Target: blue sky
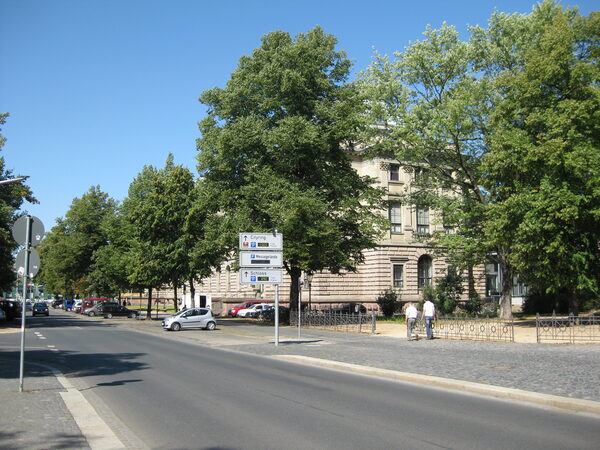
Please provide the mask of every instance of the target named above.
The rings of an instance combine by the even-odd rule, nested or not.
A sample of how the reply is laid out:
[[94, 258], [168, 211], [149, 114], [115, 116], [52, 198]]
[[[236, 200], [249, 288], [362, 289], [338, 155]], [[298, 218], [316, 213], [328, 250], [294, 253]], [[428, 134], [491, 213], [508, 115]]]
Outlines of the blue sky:
[[[338, 49], [345, 50], [354, 64], [354, 72], [365, 69], [372, 60], [373, 49], [389, 54], [421, 38], [427, 24], [438, 27], [444, 20], [466, 34], [467, 25], [485, 24], [495, 8], [505, 12], [529, 13], [535, 2], [514, 0], [422, 1], [382, 0], [360, 1], [307, 1], [265, 0], [243, 1], [139, 0], [0, 0], [0, 112], [10, 112], [10, 117], [1, 132], [8, 140], [2, 152], [8, 168], [19, 174], [30, 176], [28, 183], [41, 204], [24, 206], [28, 212], [41, 219], [48, 231], [68, 210], [72, 201], [96, 185], [118, 201], [125, 197], [130, 183], [145, 165], [163, 166], [169, 152], [173, 153], [176, 162], [189, 168], [196, 174], [195, 141], [199, 136], [197, 122], [205, 115], [205, 108], [197, 101], [201, 92], [215, 86], [224, 86], [240, 57], [259, 46], [261, 36], [277, 29], [295, 35], [319, 25], [338, 38]], [[577, 5], [584, 16], [599, 8], [597, 0], [575, 0], [562, 5]]]

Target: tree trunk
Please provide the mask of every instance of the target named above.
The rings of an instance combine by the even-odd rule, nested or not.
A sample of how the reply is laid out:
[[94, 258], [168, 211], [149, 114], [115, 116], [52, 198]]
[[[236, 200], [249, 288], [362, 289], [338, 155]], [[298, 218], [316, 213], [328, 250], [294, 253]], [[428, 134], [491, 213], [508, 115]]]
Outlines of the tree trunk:
[[178, 310], [177, 302], [178, 298], [178, 291], [177, 280], [174, 280], [173, 282], [174, 300], [174, 307], [176, 313]]
[[195, 290], [193, 277], [189, 279], [190, 289], [191, 303], [191, 307], [194, 308], [196, 307], [195, 300]]
[[569, 313], [575, 315], [573, 316], [578, 316], [579, 314], [579, 302], [577, 296], [574, 292], [570, 292], [568, 297], [569, 299]]
[[468, 298], [470, 299], [475, 298], [476, 294], [475, 285], [475, 281], [473, 267], [472, 265], [469, 265], [468, 270]]
[[152, 288], [149, 288], [149, 291], [147, 305], [147, 318], [150, 319], [151, 319], [152, 306]]
[[298, 307], [300, 283], [301, 269], [296, 267], [291, 267], [288, 271], [291, 278], [290, 291], [290, 310], [297, 311]]
[[501, 269], [502, 284], [500, 302], [500, 308], [499, 317], [502, 319], [512, 319], [512, 297], [513, 277], [513, 273], [512, 269], [504, 257], [499, 255], [499, 260]]

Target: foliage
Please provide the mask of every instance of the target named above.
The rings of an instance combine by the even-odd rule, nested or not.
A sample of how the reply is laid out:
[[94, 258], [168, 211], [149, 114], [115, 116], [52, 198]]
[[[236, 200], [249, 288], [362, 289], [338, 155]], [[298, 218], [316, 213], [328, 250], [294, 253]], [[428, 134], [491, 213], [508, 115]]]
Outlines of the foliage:
[[484, 186], [493, 193], [496, 200], [490, 209], [485, 230], [497, 241], [509, 240], [513, 243], [509, 258], [511, 265], [518, 271], [520, 278], [538, 291], [553, 294], [566, 293], [570, 300], [570, 311], [577, 314], [580, 294], [587, 291], [600, 292], [600, 187], [600, 80], [599, 61], [600, 13], [593, 13], [587, 18], [556, 9], [544, 26], [537, 45], [523, 52], [523, 70], [503, 72], [497, 79], [497, 88], [503, 95], [491, 118], [491, 152], [487, 155], [485, 168], [490, 177]]
[[93, 269], [93, 260], [95, 252], [107, 243], [107, 234], [103, 224], [107, 218], [115, 215], [117, 206], [116, 202], [105, 193], [101, 191], [99, 185], [91, 188], [80, 198], [75, 198], [72, 203], [64, 218], [58, 219], [56, 224], [47, 235], [40, 247], [40, 252], [42, 271], [42, 280], [45, 284], [47, 292], [63, 293], [69, 297], [73, 295], [98, 294], [90, 284], [89, 277]]
[[352, 167], [347, 152], [356, 140], [361, 122], [362, 103], [354, 86], [346, 82], [351, 64], [343, 52], [335, 50], [336, 39], [318, 27], [293, 39], [286, 32], [277, 31], [264, 36], [260, 47], [254, 50], [251, 56], [243, 56], [225, 88], [215, 88], [204, 92], [200, 99], [208, 108], [208, 116], [200, 122], [201, 137], [198, 141], [198, 168], [204, 179], [205, 192], [221, 214], [220, 223], [228, 227], [223, 236], [229, 241], [225, 244], [232, 252], [237, 244], [237, 232], [278, 230], [285, 236], [284, 263], [291, 278], [290, 297], [293, 307], [298, 300], [300, 271], [353, 271], [363, 259], [362, 251], [375, 246], [385, 221], [378, 211], [383, 208], [382, 191], [371, 186], [372, 180], [360, 177]]
[[[455, 233], [436, 233], [421, 238], [444, 252], [454, 266], [462, 270], [484, 261], [486, 255], [493, 253], [502, 265], [501, 317], [507, 318], [512, 315], [510, 302], [513, 274], [516, 268], [530, 283], [543, 285], [551, 290], [561, 286], [590, 289], [597, 285], [598, 263], [598, 198], [598, 13], [593, 13], [587, 20], [549, 0], [537, 5], [529, 15], [493, 13], [488, 28], [472, 27], [469, 41], [462, 42], [455, 28], [445, 24], [437, 30], [427, 27], [424, 41], [417, 41], [391, 59], [377, 54], [374, 63], [361, 75], [360, 86], [368, 106], [368, 118], [373, 125], [364, 136], [378, 154], [393, 155], [417, 175], [406, 195], [407, 202], [436, 210], [440, 222], [454, 226]], [[558, 266], [561, 275], [552, 280]]]
[[[14, 269], [14, 252], [18, 246], [14, 240], [12, 234], [12, 226], [22, 213], [19, 210], [25, 200], [31, 203], [37, 203], [29, 187], [21, 182], [8, 184], [0, 185], [0, 291], [9, 291], [14, 284], [16, 276]], [[0, 156], [0, 179], [11, 179], [18, 176], [6, 167], [4, 156]], [[0, 114], [0, 132], [9, 115], [7, 112]], [[0, 133], [0, 150], [1, 152], [7, 139]]]
[[399, 293], [392, 288], [388, 288], [383, 292], [379, 295], [376, 301], [379, 306], [381, 311], [386, 318], [391, 317], [400, 309], [401, 305], [399, 301]]
[[469, 315], [478, 315], [482, 312], [483, 308], [483, 303], [481, 298], [477, 293], [476, 295], [470, 296], [468, 300], [461, 305], [462, 309]]

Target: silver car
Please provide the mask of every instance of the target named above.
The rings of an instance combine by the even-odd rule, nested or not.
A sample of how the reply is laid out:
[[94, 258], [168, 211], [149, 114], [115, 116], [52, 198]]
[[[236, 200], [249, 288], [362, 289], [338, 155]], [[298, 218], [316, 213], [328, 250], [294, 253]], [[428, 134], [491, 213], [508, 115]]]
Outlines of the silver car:
[[209, 330], [214, 330], [216, 327], [216, 320], [213, 315], [211, 310], [207, 308], [192, 308], [180, 312], [164, 319], [162, 323], [163, 328], [167, 330], [178, 331], [183, 328], [203, 328]]

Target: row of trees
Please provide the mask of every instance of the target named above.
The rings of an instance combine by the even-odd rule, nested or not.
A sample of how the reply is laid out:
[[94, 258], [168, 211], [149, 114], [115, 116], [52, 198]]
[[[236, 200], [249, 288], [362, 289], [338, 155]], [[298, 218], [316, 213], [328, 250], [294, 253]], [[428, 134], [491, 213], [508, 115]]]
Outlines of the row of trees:
[[349, 79], [351, 65], [344, 52], [335, 50], [336, 40], [318, 27], [294, 38], [280, 31], [263, 36], [261, 46], [241, 60], [224, 88], [205, 90], [200, 99], [209, 111], [200, 124], [201, 138], [197, 140], [199, 180], [169, 157], [163, 170], [146, 166], [130, 186], [128, 197], [119, 206], [97, 187], [75, 200], [66, 217], [58, 222], [42, 246], [42, 275], [48, 288], [68, 294], [78, 292], [115, 293], [127, 288], [191, 285], [234, 254], [239, 231], [281, 231], [286, 238], [284, 261], [292, 281], [290, 299], [295, 304], [301, 271], [353, 271], [363, 260], [363, 250], [374, 247], [388, 224], [381, 211], [386, 209], [386, 193], [353, 170], [347, 153], [360, 143], [375, 155], [393, 156], [420, 174], [405, 201], [440, 210], [444, 223], [453, 225], [457, 233], [428, 236], [430, 243], [441, 249], [455, 267], [468, 271], [494, 253], [503, 270], [501, 316], [510, 317], [510, 294], [513, 273], [538, 290], [569, 293], [575, 313], [581, 293], [599, 291], [600, 221], [598, 46], [600, 14], [585, 17], [546, 0], [527, 15], [493, 14], [487, 28], [473, 27], [468, 40], [462, 41], [454, 27], [428, 28], [423, 39], [391, 57], [381, 55], [352, 83]]

